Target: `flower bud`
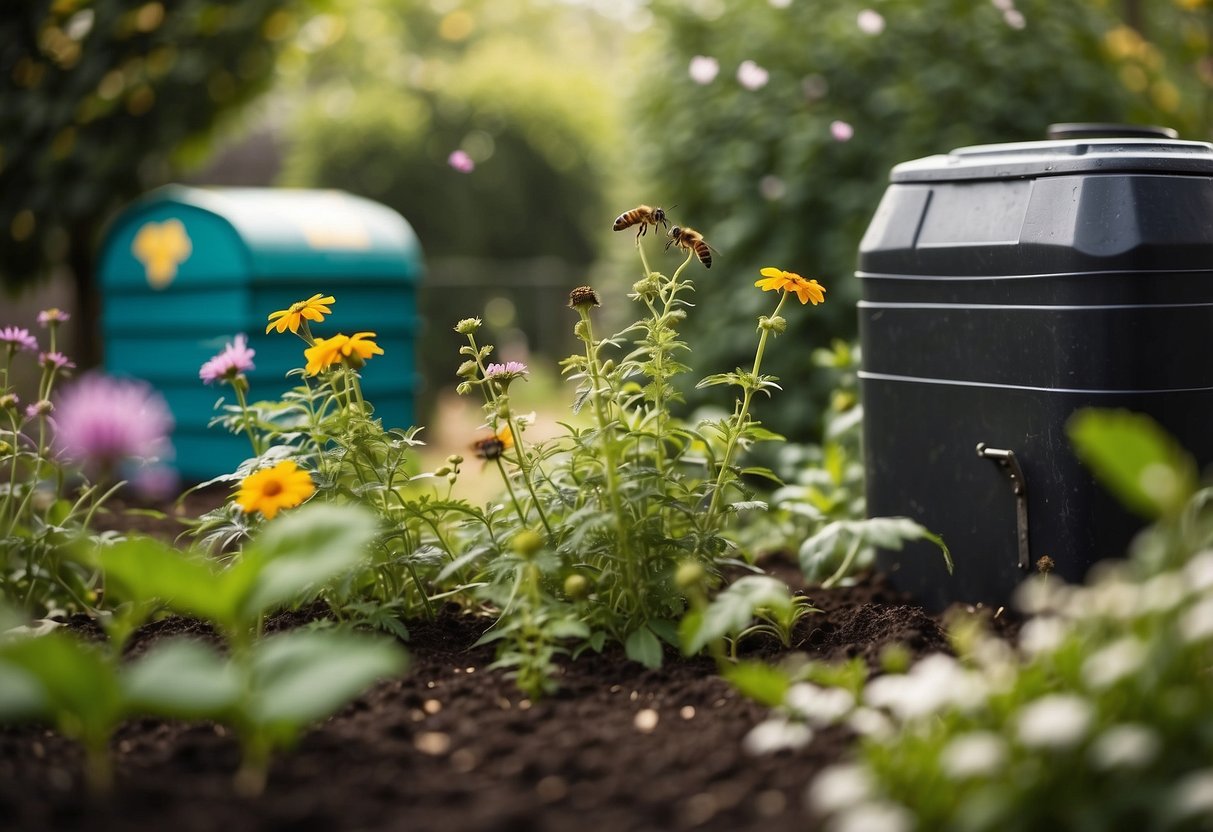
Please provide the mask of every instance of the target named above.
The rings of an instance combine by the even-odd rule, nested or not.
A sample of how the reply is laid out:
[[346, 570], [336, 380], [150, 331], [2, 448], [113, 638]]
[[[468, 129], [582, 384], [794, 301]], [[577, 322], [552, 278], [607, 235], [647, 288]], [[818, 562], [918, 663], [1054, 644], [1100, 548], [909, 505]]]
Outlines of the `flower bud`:
[[248, 393], [250, 386], [248, 380], [243, 374], [237, 374], [229, 382], [233, 388], [238, 390], [243, 393]]
[[686, 319], [687, 313], [685, 309], [673, 309], [668, 314], [669, 318], [674, 321], [681, 321]]
[[632, 289], [635, 294], [644, 297], [653, 295], [659, 290], [660, 286], [659, 281], [656, 277], [656, 273], [650, 273], [647, 277], [633, 284]]
[[608, 374], [613, 371], [615, 367], [615, 363], [613, 359], [609, 359], [603, 363], [601, 370], [603, 374]]
[[450, 485], [454, 485], [457, 482], [458, 476], [456, 473], [453, 472], [447, 475], [447, 480]]
[[7, 410], [16, 410], [19, 406], [19, 397], [15, 394], [6, 394], [0, 397], [0, 411]]
[[435, 477], [444, 477], [453, 472], [449, 466], [441, 466], [433, 472]]
[[456, 376], [464, 378], [474, 378], [477, 372], [477, 366], [475, 362], [471, 360], [466, 360], [460, 364], [456, 372]]
[[6, 441], [0, 440], [0, 457], [8, 456], [14, 449], [12, 445]]
[[515, 534], [510, 545], [517, 554], [526, 559], [530, 559], [542, 549], [544, 544], [543, 537], [536, 531], [529, 529], [525, 529]]
[[685, 591], [701, 584], [705, 576], [705, 572], [702, 566], [698, 563], [694, 561], [684, 561], [678, 566], [674, 577], [675, 585], [680, 589]]
[[758, 326], [759, 330], [764, 330], [780, 334], [786, 331], [787, 325], [786, 319], [781, 316], [775, 316], [771, 317], [763, 316], [759, 318]]
[[474, 334], [480, 328], [482, 323], [479, 318], [467, 318], [461, 320], [455, 325], [454, 330], [457, 334], [468, 335]]
[[585, 320], [579, 320], [574, 327], [574, 333], [577, 338], [584, 341], [589, 337], [588, 329], [585, 324]]
[[464, 461], [464, 456], [457, 454], [453, 454], [448, 456], [446, 461], [453, 466], [457, 466]]
[[585, 576], [580, 574], [575, 573], [568, 576], [564, 582], [564, 595], [571, 600], [579, 600], [583, 598], [588, 594], [589, 586], [589, 582]]
[[456, 391], [458, 395], [467, 395], [472, 391], [473, 385], [469, 382], [465, 381], [456, 386]]
[[510, 414], [510, 410], [508, 396], [503, 394], [498, 399], [496, 410], [496, 414], [499, 418], [508, 419]]

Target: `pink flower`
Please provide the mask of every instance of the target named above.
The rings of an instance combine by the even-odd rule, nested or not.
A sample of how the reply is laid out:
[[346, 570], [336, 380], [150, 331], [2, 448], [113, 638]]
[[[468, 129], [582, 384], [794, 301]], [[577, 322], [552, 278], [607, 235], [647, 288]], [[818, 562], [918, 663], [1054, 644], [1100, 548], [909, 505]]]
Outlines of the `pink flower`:
[[236, 335], [233, 341], [226, 344], [222, 351], [204, 363], [199, 370], [199, 378], [208, 385], [216, 381], [230, 381], [241, 375], [254, 369], [253, 358], [256, 352], [248, 347], [246, 336], [242, 333]]
[[36, 339], [27, 329], [11, 326], [0, 329], [0, 344], [7, 345], [10, 352], [23, 351], [34, 352], [38, 350], [38, 344]]
[[750, 59], [741, 63], [737, 72], [738, 82], [745, 88], [752, 91], [760, 89], [768, 83], [770, 72]]
[[717, 76], [719, 72], [719, 62], [714, 58], [708, 56], [696, 55], [691, 59], [688, 70], [690, 78], [697, 84], [704, 85], [712, 82]]
[[857, 24], [860, 30], [865, 34], [874, 36], [880, 34], [885, 29], [885, 18], [873, 9], [863, 9], [857, 17]]
[[475, 163], [471, 157], [463, 150], [454, 150], [448, 157], [448, 165], [455, 170], [461, 173], [471, 173], [475, 168]]
[[52, 403], [47, 400], [40, 400], [27, 405], [25, 412], [26, 418], [33, 419], [43, 416], [49, 415], [54, 409]]
[[504, 364], [489, 364], [485, 370], [485, 374], [486, 378], [502, 380], [511, 380], [529, 373], [529, 369], [525, 363], [514, 361], [509, 361]]
[[37, 321], [41, 326], [46, 327], [52, 324], [62, 323], [70, 320], [70, 314], [57, 308], [49, 308], [38, 313]]
[[57, 370], [68, 369], [75, 369], [77, 365], [61, 352], [42, 352], [39, 357], [39, 362], [41, 366], [48, 369], [53, 368]]
[[173, 419], [164, 399], [145, 382], [92, 374], [82, 378], [58, 396], [54, 406], [56, 417], [55, 447], [67, 458], [93, 470], [108, 474], [124, 461], [162, 457], [172, 453], [168, 435], [173, 426]]
[[850, 140], [854, 134], [854, 129], [849, 123], [840, 120], [836, 120], [830, 123], [830, 131], [833, 138], [839, 142], [845, 142]]

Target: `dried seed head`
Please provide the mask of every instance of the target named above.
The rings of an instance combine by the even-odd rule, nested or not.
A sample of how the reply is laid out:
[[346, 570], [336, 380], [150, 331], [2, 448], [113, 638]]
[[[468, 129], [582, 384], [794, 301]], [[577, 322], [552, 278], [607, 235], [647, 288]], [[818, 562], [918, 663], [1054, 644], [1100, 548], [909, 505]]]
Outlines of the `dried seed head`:
[[586, 286], [582, 286], [576, 288], [570, 292], [569, 299], [569, 307], [576, 309], [583, 309], [587, 310], [593, 307], [597, 307], [601, 305], [600, 299], [597, 293], [592, 287]]
[[1054, 570], [1056, 565], [1054, 560], [1050, 556], [1046, 555], [1036, 561], [1036, 568], [1038, 572], [1044, 575], [1048, 575]]

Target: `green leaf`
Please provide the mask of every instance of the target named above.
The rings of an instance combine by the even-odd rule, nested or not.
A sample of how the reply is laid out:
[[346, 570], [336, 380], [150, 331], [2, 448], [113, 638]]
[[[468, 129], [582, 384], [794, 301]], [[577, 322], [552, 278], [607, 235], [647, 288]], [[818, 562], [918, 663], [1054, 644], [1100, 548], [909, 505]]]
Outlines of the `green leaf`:
[[764, 608], [770, 609], [784, 615], [790, 615], [793, 605], [791, 593], [785, 582], [767, 575], [749, 575], [739, 579], [719, 594], [704, 611], [697, 627], [683, 632], [684, 639], [683, 646], [686, 655], [695, 655], [706, 645], [727, 635], [739, 633], [750, 625], [757, 611]]
[[628, 658], [652, 669], [661, 667], [663, 660], [663, 655], [660, 641], [654, 633], [646, 627], [642, 627], [629, 635], [625, 643], [625, 651]]
[[231, 616], [234, 602], [221, 589], [222, 579], [213, 563], [198, 555], [181, 551], [151, 538], [137, 536], [100, 550], [95, 558], [105, 575], [107, 596], [132, 602], [136, 607], [149, 609], [158, 601], [180, 614], [196, 616], [218, 622], [227, 621]]
[[775, 707], [783, 703], [787, 691], [791, 685], [791, 680], [785, 671], [762, 662], [742, 662], [725, 668], [721, 675], [743, 695], [768, 707]]
[[1098, 480], [1129, 509], [1148, 518], [1177, 516], [1198, 486], [1197, 465], [1174, 438], [1149, 417], [1123, 410], [1084, 409], [1077, 412], [1069, 421], [1067, 430], [1078, 455], [1092, 470]]
[[[45, 699], [44, 713], [52, 714], [64, 734], [77, 738], [96, 740], [107, 736], [121, 716], [121, 698], [115, 669], [111, 659], [98, 648], [57, 631], [40, 637], [19, 637], [6, 642], [0, 649], [0, 666], [18, 667], [25, 675], [28, 681], [15, 683], [12, 694], [15, 705], [19, 697], [28, 699], [30, 693], [28, 679], [34, 679], [41, 688]], [[16, 686], [25, 688], [23, 694]]]
[[329, 715], [378, 679], [397, 675], [403, 671], [407, 663], [405, 654], [393, 641], [331, 631], [289, 632], [269, 637], [254, 646], [252, 658], [251, 698], [248, 715], [254, 724], [275, 727], [291, 734], [311, 722]]
[[309, 590], [316, 591], [326, 582], [354, 568], [366, 559], [368, 547], [378, 532], [377, 519], [368, 510], [353, 505], [343, 506], [315, 503], [270, 524], [245, 555], [246, 560], [259, 566], [258, 573], [242, 606], [242, 614], [250, 620], [276, 606], [297, 600]]
[[183, 719], [216, 718], [236, 705], [242, 693], [241, 678], [234, 666], [214, 649], [194, 640], [174, 639], [157, 645], [126, 669], [121, 680], [128, 707], [143, 712]]
[[35, 675], [18, 666], [5, 662], [0, 657], [0, 724], [49, 715], [49, 698], [44, 688]]

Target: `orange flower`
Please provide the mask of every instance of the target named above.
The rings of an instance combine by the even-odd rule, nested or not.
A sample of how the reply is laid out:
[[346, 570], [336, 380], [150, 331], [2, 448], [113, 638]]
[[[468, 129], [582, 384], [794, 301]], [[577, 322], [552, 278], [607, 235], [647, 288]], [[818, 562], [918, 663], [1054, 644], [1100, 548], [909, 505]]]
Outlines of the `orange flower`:
[[338, 334], [330, 338], [316, 338], [314, 345], [304, 350], [307, 361], [305, 372], [309, 375], [314, 375], [336, 363], [343, 361], [358, 369], [373, 355], [383, 355], [383, 350], [374, 341], [368, 340], [377, 334], [373, 332], [360, 332], [350, 336]]
[[814, 306], [824, 302], [825, 288], [814, 279], [806, 279], [798, 274], [771, 267], [767, 267], [760, 270], [764, 278], [756, 281], [755, 285], [764, 291], [777, 290], [783, 290], [795, 293], [803, 305], [811, 301]]
[[267, 335], [273, 329], [282, 334], [289, 328], [292, 333], [297, 333], [304, 319], [317, 322], [322, 322], [325, 315], [331, 314], [331, 310], [327, 305], [335, 302], [335, 297], [316, 294], [307, 300], [294, 303], [288, 309], [273, 312], [268, 317], [269, 323], [266, 328]]

